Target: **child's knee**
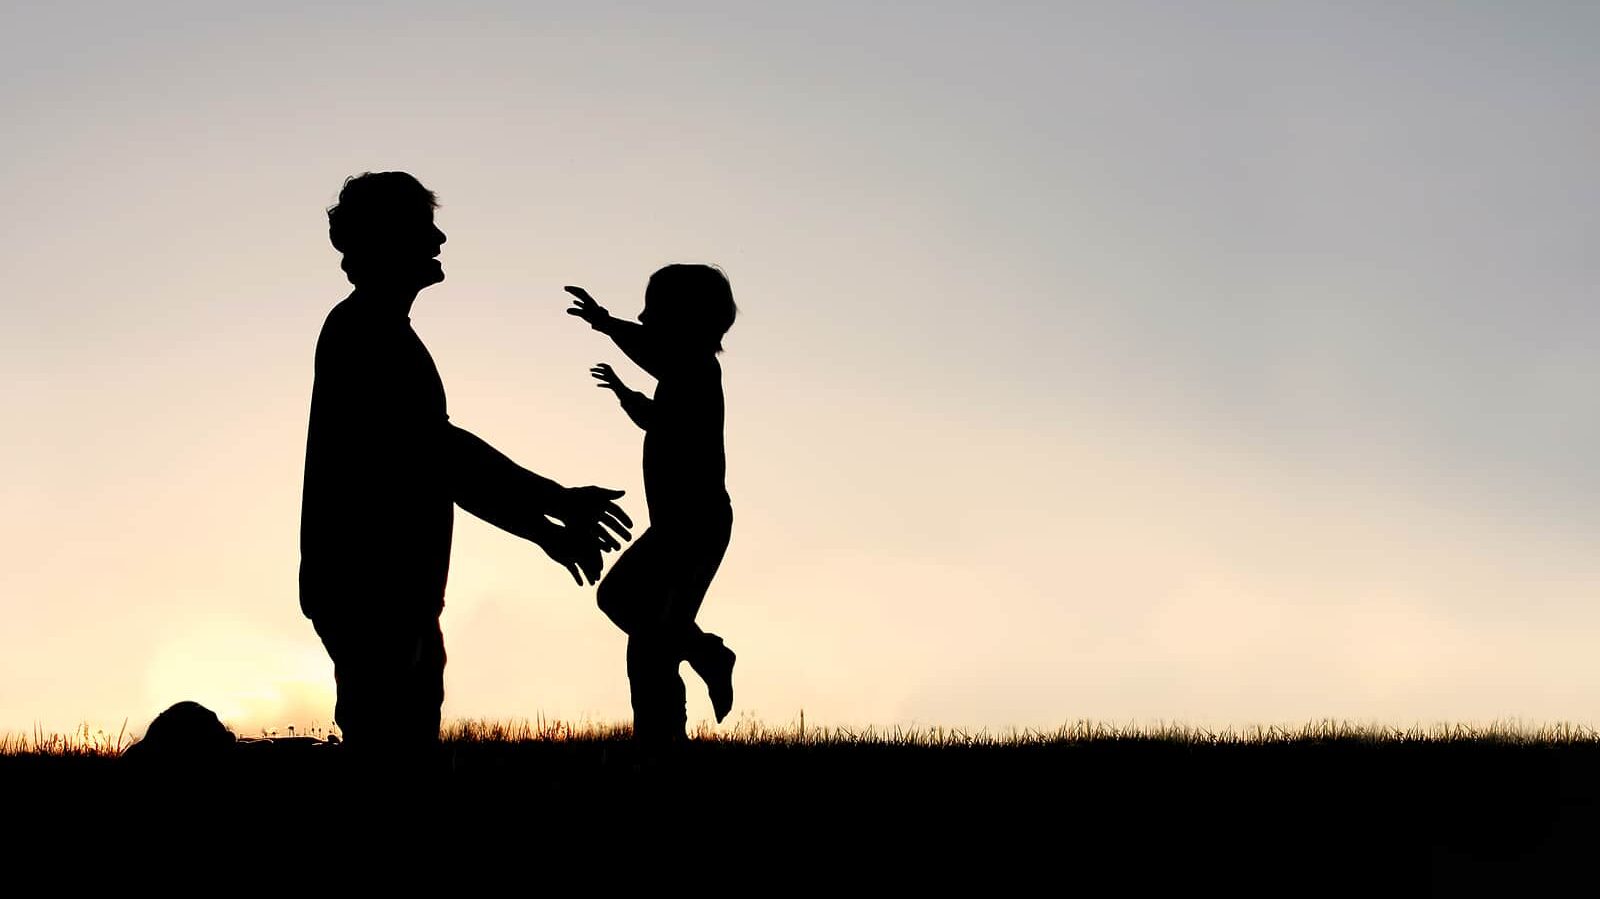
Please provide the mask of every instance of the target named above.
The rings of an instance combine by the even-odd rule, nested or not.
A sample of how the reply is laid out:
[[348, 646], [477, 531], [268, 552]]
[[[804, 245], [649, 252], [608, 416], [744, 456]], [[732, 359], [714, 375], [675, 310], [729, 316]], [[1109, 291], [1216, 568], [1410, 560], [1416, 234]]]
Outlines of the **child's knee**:
[[616, 605], [618, 591], [612, 579], [608, 578], [601, 580], [596, 589], [596, 602], [600, 610], [609, 616]]
[[612, 622], [625, 632], [631, 634], [638, 630], [638, 622], [634, 620], [637, 616], [634, 610], [635, 603], [631, 600], [629, 591], [607, 578], [598, 585], [596, 593], [597, 606]]

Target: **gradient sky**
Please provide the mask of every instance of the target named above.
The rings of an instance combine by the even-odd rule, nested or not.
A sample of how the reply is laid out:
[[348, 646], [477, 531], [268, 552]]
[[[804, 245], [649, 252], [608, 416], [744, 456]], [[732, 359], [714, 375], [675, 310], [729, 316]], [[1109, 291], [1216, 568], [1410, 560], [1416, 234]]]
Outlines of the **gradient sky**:
[[[627, 507], [643, 518], [638, 434], [585, 369], [609, 360], [637, 387], [650, 385], [599, 337], [565, 315], [561, 284], [583, 284], [617, 313], [636, 313], [648, 273], [672, 260], [720, 263], [743, 309], [724, 356], [734, 544], [700, 619], [739, 650], [738, 707], [766, 720], [1046, 727], [1082, 717], [1128, 722], [1597, 720], [1600, 620], [1600, 438], [1596, 228], [1600, 199], [1600, 7], [1581, 3], [928, 3], [912, 13], [839, 4], [268, 3], [56, 3], [0, 10], [0, 254], [7, 278], [0, 343], [0, 572], [0, 731], [134, 726], [178, 699], [199, 699], [244, 729], [328, 721], [332, 668], [296, 602], [299, 495], [314, 342], [324, 314], [348, 292], [322, 215], [347, 174], [402, 168], [441, 194], [447, 281], [421, 295], [412, 318], [444, 374], [453, 419], [543, 475], [628, 489]], [[460, 513], [446, 614], [448, 717], [625, 719], [623, 638], [539, 551]], [[691, 680], [691, 719], [710, 708]]]

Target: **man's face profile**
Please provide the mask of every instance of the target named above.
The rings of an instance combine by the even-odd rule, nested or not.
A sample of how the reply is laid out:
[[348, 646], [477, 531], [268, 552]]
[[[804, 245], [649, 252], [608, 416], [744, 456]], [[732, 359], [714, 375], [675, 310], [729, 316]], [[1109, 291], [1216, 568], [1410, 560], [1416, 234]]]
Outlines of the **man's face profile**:
[[385, 256], [385, 267], [394, 272], [395, 280], [399, 285], [420, 289], [443, 281], [445, 277], [439, 257], [447, 236], [435, 225], [433, 210], [424, 205], [396, 211], [394, 218], [385, 226], [383, 235], [377, 243], [378, 252]]

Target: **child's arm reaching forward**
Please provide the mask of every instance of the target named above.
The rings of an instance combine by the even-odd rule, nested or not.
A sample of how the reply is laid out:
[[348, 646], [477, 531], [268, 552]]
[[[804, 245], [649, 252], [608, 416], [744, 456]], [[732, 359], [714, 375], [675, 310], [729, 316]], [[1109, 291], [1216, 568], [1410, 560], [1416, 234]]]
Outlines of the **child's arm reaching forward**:
[[566, 310], [569, 314], [582, 318], [594, 329], [610, 337], [614, 342], [635, 364], [654, 377], [660, 378], [666, 360], [663, 351], [639, 323], [616, 318], [600, 305], [581, 287], [567, 286], [563, 289], [574, 297], [574, 305]]
[[609, 364], [599, 363], [589, 371], [600, 382], [597, 386], [612, 390], [620, 402], [623, 409], [632, 421], [642, 429], [649, 430], [653, 412], [654, 401], [640, 392], [627, 388], [616, 374]]

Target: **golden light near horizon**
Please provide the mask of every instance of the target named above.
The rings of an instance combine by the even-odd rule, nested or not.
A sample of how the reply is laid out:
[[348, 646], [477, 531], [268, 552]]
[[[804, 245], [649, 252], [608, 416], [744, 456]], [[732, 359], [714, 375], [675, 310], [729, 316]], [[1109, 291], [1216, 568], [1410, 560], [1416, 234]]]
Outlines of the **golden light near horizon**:
[[302, 732], [332, 727], [331, 714], [334, 700], [333, 666], [320, 646], [263, 635], [226, 621], [212, 623], [198, 622], [158, 646], [146, 675], [145, 693], [151, 703], [161, 703], [164, 697], [181, 697], [202, 703], [248, 737], [263, 729], [282, 730], [295, 726]]
[[[606, 360], [638, 387], [650, 382], [564, 312], [563, 284], [582, 284], [620, 315], [637, 312], [648, 273], [667, 261], [715, 261], [728, 272], [742, 311], [724, 355], [734, 542], [702, 615], [739, 650], [739, 711], [774, 722], [1050, 727], [1075, 719], [1254, 724], [1322, 719], [1590, 721], [1600, 680], [1585, 659], [1600, 622], [1599, 486], [1588, 460], [1600, 446], [1592, 262], [1597, 62], [1584, 42], [1600, 12], [1550, 4], [1527, 10], [1217, 3], [1196, 10], [1136, 3], [890, 11], [831, 4], [783, 10], [468, 3], [449, 14], [401, 2], [381, 13], [292, 3], [264, 12], [162, 2], [140, 9], [10, 9], [0, 24], [0, 97], [12, 143], [0, 171], [8, 294], [0, 362], [7, 629], [0, 641], [0, 732], [141, 722], [178, 699], [201, 699], [245, 732], [329, 720], [333, 669], [296, 602], [298, 516], [312, 353], [323, 315], [347, 292], [322, 216], [346, 175], [406, 169], [440, 193], [446, 281], [421, 295], [412, 318], [443, 372], [452, 418], [532, 469], [566, 483], [616, 485], [643, 519], [638, 435], [585, 373]], [[446, 611], [448, 717], [626, 720], [623, 638], [539, 551], [459, 512]], [[691, 678], [691, 720], [710, 713]]]

